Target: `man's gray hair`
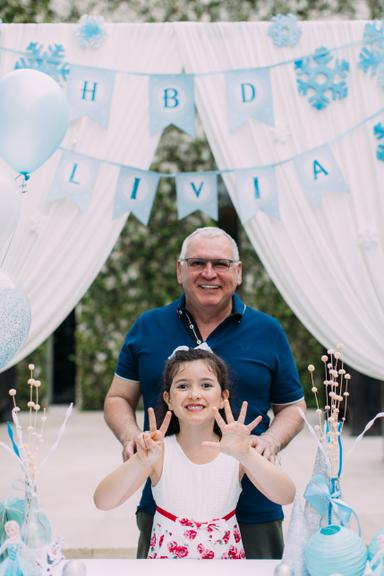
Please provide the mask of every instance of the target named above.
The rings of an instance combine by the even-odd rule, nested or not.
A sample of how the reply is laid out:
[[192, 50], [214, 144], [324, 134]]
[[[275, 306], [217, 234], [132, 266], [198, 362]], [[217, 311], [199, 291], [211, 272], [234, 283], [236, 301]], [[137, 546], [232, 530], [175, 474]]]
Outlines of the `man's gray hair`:
[[226, 232], [222, 229], [217, 227], [204, 227], [196, 229], [196, 230], [184, 239], [179, 256], [179, 261], [185, 258], [187, 253], [189, 241], [194, 237], [199, 235], [204, 236], [208, 238], [215, 238], [221, 236], [223, 236], [230, 240], [232, 246], [233, 254], [233, 258], [236, 262], [240, 260], [238, 247], [234, 239]]

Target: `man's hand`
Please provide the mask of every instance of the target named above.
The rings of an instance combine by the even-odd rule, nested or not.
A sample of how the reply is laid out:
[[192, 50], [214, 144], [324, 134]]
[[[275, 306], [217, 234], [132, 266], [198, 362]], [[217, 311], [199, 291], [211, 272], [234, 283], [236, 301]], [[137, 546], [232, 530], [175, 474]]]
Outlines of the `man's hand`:
[[275, 462], [277, 454], [280, 450], [280, 446], [276, 439], [274, 438], [273, 434], [269, 432], [265, 432], [264, 434], [257, 436], [253, 435], [251, 443], [252, 447], [261, 455], [273, 463]]

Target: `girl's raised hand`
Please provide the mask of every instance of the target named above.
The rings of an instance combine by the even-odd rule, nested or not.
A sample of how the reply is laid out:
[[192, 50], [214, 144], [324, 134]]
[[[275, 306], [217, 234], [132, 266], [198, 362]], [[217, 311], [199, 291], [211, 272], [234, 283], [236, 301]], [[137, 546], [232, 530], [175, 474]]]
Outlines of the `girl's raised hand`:
[[167, 412], [159, 429], [158, 430], [155, 414], [153, 408], [148, 408], [149, 427], [149, 431], [142, 432], [136, 439], [137, 455], [142, 462], [149, 466], [153, 464], [161, 457], [163, 446], [164, 438], [170, 422], [172, 414], [169, 410]]
[[201, 444], [205, 446], [219, 447], [220, 451], [235, 457], [248, 452], [251, 447], [251, 439], [250, 435], [252, 431], [262, 420], [262, 416], [258, 416], [247, 425], [244, 423], [246, 416], [248, 403], [243, 401], [238, 420], [234, 419], [228, 400], [224, 400], [224, 407], [227, 423], [221, 416], [217, 408], [214, 408], [215, 416], [216, 421], [222, 433], [222, 437], [219, 443], [206, 441]]

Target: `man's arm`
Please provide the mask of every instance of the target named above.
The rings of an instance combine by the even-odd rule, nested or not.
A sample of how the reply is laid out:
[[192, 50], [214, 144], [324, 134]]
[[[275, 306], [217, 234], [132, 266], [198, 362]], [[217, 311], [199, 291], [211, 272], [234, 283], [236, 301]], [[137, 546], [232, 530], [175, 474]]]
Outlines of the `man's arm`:
[[297, 409], [298, 407], [302, 409], [305, 414], [306, 410], [306, 404], [304, 399], [292, 404], [286, 405], [272, 404], [272, 409], [274, 413], [274, 418], [268, 430], [262, 435], [253, 437], [253, 444], [257, 451], [269, 460], [274, 461], [276, 455], [281, 450], [297, 435], [304, 426], [304, 422]]
[[123, 446], [123, 459], [126, 460], [132, 456], [135, 450], [135, 439], [141, 431], [137, 424], [135, 412], [141, 394], [140, 383], [137, 381], [123, 379], [115, 375], [104, 402], [104, 417], [106, 422]]

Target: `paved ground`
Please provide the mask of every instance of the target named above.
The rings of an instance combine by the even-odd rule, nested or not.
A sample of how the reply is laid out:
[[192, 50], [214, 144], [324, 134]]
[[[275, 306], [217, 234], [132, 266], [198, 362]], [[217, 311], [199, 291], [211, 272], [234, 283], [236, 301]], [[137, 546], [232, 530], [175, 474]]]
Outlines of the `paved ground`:
[[[100, 412], [80, 412], [74, 411], [68, 423], [67, 429], [60, 445], [40, 474], [38, 485], [41, 503], [51, 521], [55, 534], [63, 536], [63, 545], [68, 557], [134, 557], [137, 537], [134, 512], [139, 495], [135, 495], [131, 500], [118, 509], [108, 512], [100, 512], [93, 506], [92, 495], [96, 484], [103, 476], [120, 462], [120, 446], [106, 426]], [[384, 527], [384, 448], [382, 436], [364, 438], [345, 465], [342, 479], [343, 497], [359, 513], [364, 539], [368, 541], [376, 530]], [[302, 492], [310, 476], [316, 451], [314, 439], [305, 429], [282, 454], [282, 464], [296, 482], [298, 490]], [[0, 449], [0, 500], [18, 494], [16, 481], [21, 475], [18, 465], [8, 453]], [[41, 450], [44, 455], [55, 438], [54, 430], [58, 429], [64, 417], [65, 407], [49, 407], [46, 434], [46, 441]], [[348, 451], [354, 440], [345, 433], [344, 438], [344, 453]], [[0, 440], [9, 444], [5, 425], [0, 425]], [[290, 507], [286, 507], [286, 517], [290, 515]]]

